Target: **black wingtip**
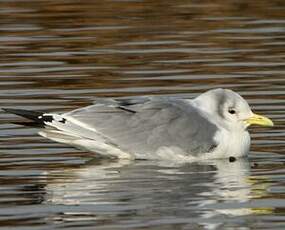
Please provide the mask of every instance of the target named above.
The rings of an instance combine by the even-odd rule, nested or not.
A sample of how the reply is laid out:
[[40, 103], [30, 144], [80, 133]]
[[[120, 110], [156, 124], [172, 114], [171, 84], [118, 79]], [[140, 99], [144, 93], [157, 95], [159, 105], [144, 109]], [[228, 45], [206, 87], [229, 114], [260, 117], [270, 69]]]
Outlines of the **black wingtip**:
[[35, 111], [26, 110], [20, 109], [4, 108], [2, 108], [3, 111], [17, 115], [28, 119], [34, 121], [38, 122], [39, 120], [39, 116], [42, 116], [43, 114], [43, 112]]
[[32, 121], [28, 121], [26, 122], [12, 122], [12, 124], [24, 126], [31, 127], [39, 128], [43, 128], [45, 127], [43, 123], [36, 122]]

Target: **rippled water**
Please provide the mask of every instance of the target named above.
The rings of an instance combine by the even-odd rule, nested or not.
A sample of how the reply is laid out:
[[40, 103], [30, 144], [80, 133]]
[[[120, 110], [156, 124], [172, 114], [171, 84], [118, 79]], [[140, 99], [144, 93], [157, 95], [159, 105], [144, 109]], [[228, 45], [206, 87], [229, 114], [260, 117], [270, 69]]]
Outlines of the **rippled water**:
[[279, 229], [285, 229], [284, 206], [285, 154], [285, 83], [285, 1], [201, 1], [119, 0], [99, 1], [79, 0], [38, 1], [6, 0], [0, 2], [0, 107], [21, 108], [61, 112], [90, 104], [96, 96], [124, 96], [154, 94], [169, 94], [181, 97], [193, 97], [206, 90], [218, 87], [231, 88], [244, 96], [256, 111], [272, 118], [276, 125], [273, 129], [252, 129], [253, 142], [249, 159], [241, 159], [232, 163], [223, 160], [198, 164], [172, 165], [151, 161], [100, 161], [92, 159], [92, 154], [52, 142], [37, 136], [37, 130], [10, 124], [11, 121], [21, 121], [17, 117], [1, 112], [0, 117], [0, 228], [7, 229], [125, 229]]

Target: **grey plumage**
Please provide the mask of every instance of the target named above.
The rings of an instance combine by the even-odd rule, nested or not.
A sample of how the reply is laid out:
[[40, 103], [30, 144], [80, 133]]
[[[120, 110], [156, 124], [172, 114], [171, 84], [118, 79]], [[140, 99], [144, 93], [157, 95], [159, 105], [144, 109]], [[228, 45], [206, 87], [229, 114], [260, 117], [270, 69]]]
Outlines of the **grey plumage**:
[[16, 109], [5, 110], [32, 120], [30, 124], [44, 127], [39, 133], [43, 136], [55, 141], [68, 144], [107, 156], [123, 158], [149, 159], [158, 158], [186, 161], [230, 157], [228, 156], [239, 157], [247, 155], [250, 147], [250, 137], [247, 129], [249, 125], [255, 124], [263, 126], [273, 126], [273, 122], [268, 118], [253, 113], [248, 104], [241, 96], [231, 90], [223, 89], [214, 89], [206, 92], [193, 99], [183, 99], [159, 96], [112, 99], [97, 99], [93, 105], [62, 114], [36, 112]]
[[173, 147], [194, 155], [200, 153], [207, 152], [213, 149], [218, 144], [213, 140], [217, 127], [206, 119], [195, 109], [189, 104], [187, 100], [164, 97], [150, 97], [139, 100], [123, 99], [103, 101], [98, 101], [93, 105], [64, 114], [67, 120], [71, 117], [87, 125], [106, 138], [110, 142], [115, 144], [125, 151], [134, 154], [142, 156], [147, 153], [151, 154], [156, 152], [161, 147]]

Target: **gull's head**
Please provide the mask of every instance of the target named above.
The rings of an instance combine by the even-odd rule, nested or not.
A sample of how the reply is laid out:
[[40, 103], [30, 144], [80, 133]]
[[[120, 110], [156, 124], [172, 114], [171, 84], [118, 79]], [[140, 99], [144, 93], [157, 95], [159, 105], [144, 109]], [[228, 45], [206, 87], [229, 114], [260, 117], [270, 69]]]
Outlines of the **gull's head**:
[[232, 129], [241, 128], [245, 129], [251, 125], [268, 126], [273, 126], [273, 122], [269, 118], [253, 113], [250, 107], [245, 99], [238, 94], [231, 90], [227, 89], [214, 89], [206, 92], [197, 97], [194, 101], [197, 106], [201, 109], [213, 117], [211, 118], [216, 120], [216, 121], [224, 123], [228, 128]]

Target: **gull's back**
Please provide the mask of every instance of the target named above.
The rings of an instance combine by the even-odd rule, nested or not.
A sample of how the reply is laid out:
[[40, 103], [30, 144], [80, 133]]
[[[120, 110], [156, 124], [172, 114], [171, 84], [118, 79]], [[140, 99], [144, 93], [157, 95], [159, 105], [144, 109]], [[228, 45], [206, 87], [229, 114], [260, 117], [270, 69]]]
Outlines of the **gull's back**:
[[[73, 141], [73, 145], [78, 145], [82, 148], [90, 149], [90, 145], [99, 145], [95, 149], [103, 154], [104, 148], [107, 146], [126, 153], [135, 158], [141, 158], [145, 159], [154, 158], [159, 150], [162, 155], [164, 150], [171, 150], [187, 155], [195, 155], [212, 151], [216, 146], [214, 139], [217, 127], [206, 119], [204, 117], [197, 108], [193, 107], [190, 100], [179, 99], [168, 97], [152, 97], [137, 99], [119, 99], [115, 100], [111, 99], [101, 100], [95, 101], [94, 105], [75, 110], [71, 112], [60, 115], [60, 119], [64, 119], [64, 123], [55, 121], [47, 125], [59, 130], [59, 135], [63, 141], [61, 141], [59, 137], [56, 141], [68, 143], [63, 138], [70, 138], [71, 145], [73, 139], [78, 141]], [[87, 142], [89, 146], [83, 146]], [[81, 143], [78, 139], [82, 139]]]

